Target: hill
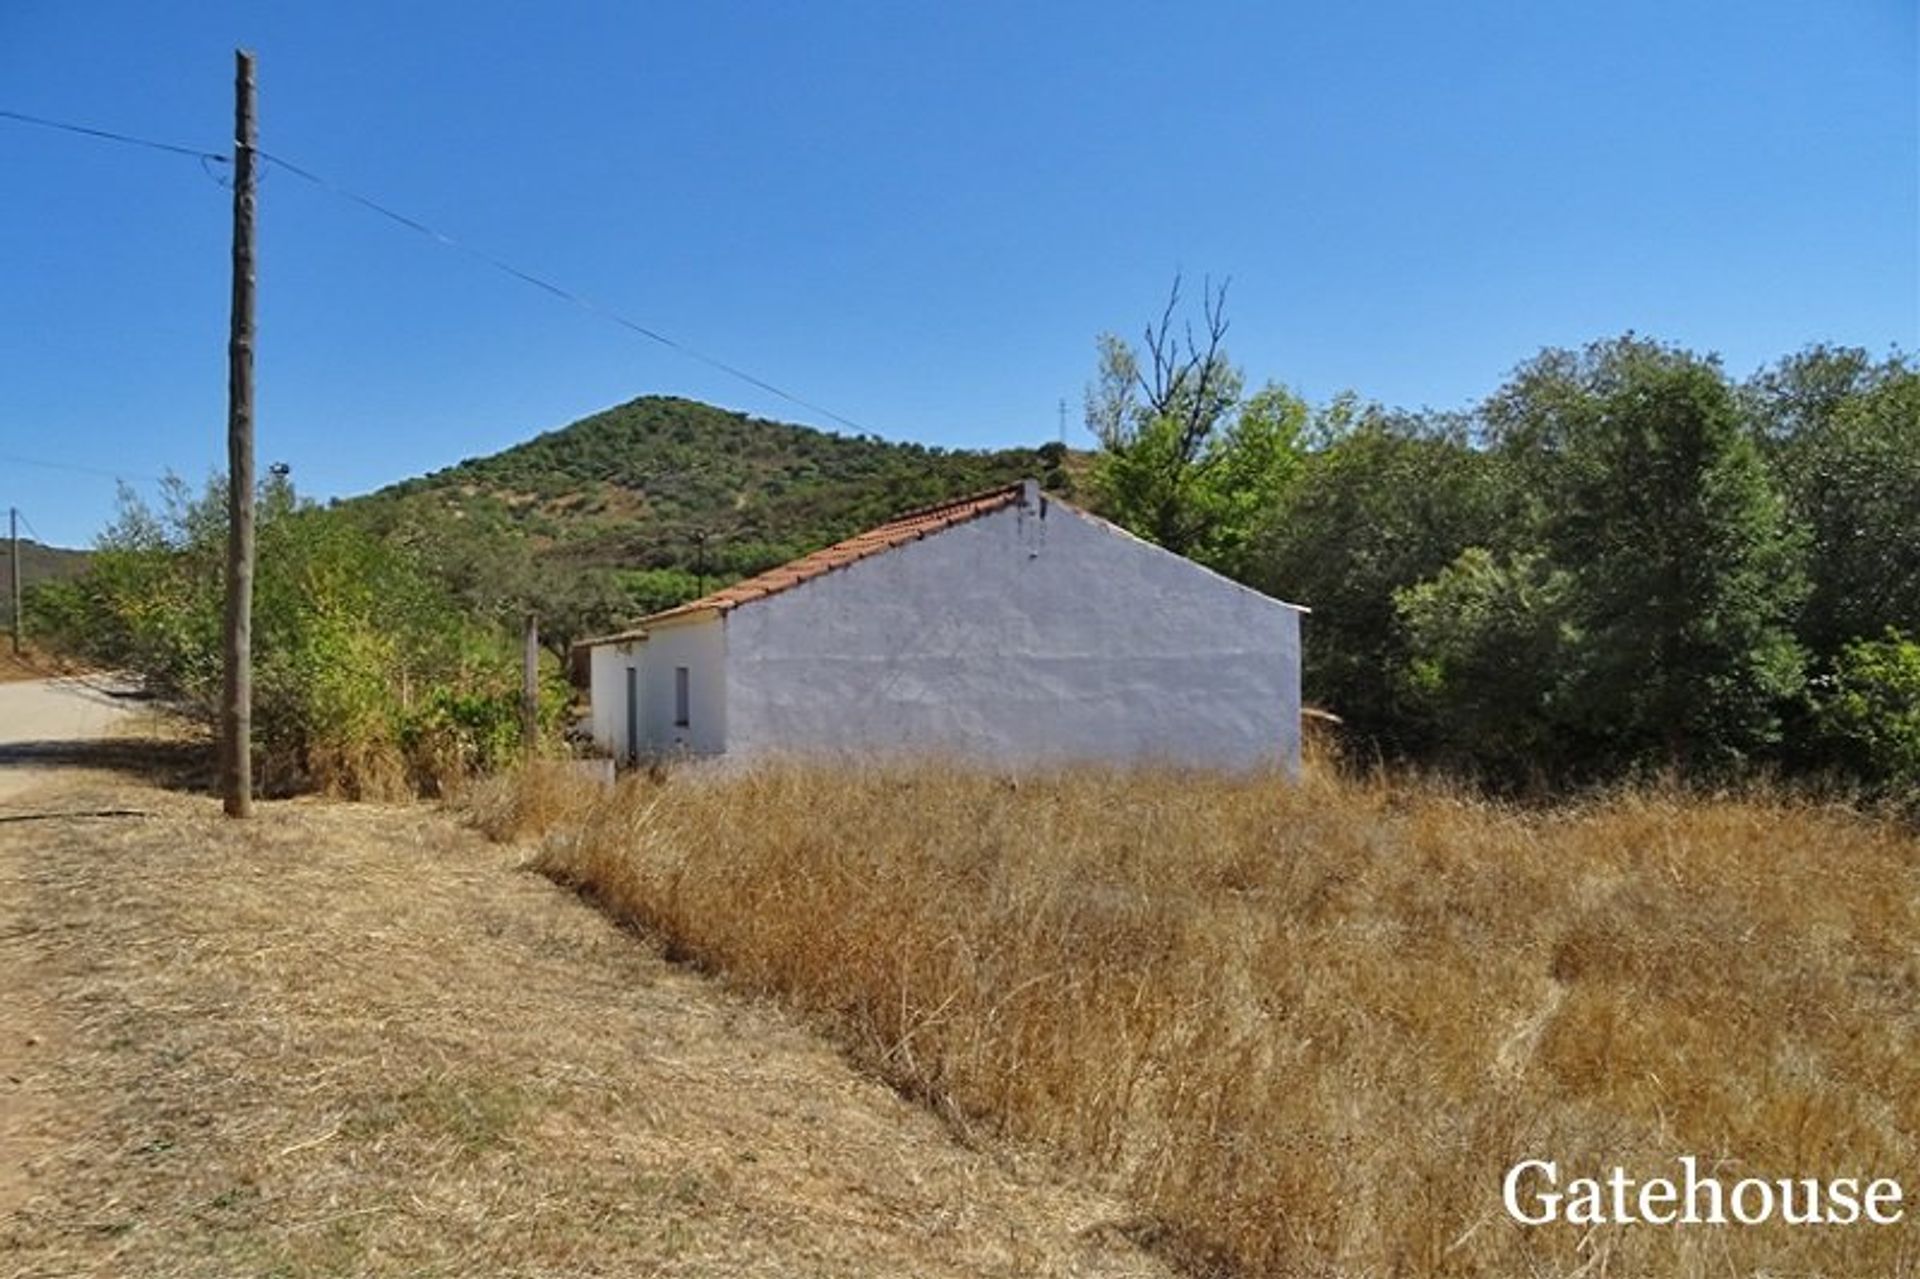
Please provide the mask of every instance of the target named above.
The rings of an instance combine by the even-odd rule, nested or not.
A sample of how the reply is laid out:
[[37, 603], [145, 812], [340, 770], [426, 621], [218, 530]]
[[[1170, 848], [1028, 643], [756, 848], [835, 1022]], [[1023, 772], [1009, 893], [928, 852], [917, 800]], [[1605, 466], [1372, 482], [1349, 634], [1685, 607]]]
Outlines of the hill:
[[[35, 653], [31, 629], [27, 637], [28, 651], [24, 658], [14, 657], [10, 638], [13, 625], [11, 557], [4, 543], [0, 543], [0, 627], [8, 636], [0, 641], [0, 681], [37, 678], [49, 673], [42, 654]], [[50, 546], [22, 538], [19, 549], [23, 589], [48, 581], [74, 577], [85, 571], [90, 558], [89, 552]]]
[[[87, 551], [49, 546], [24, 538], [20, 542], [21, 575], [23, 588], [45, 581], [74, 577], [85, 571], [89, 560]], [[12, 569], [11, 560], [4, 542], [0, 542], [0, 621], [11, 626]]]
[[[1070, 492], [1083, 460], [1060, 445], [993, 451], [952, 450], [834, 433], [753, 417], [676, 397], [641, 397], [487, 457], [476, 458], [348, 502], [384, 533], [418, 543], [463, 593], [517, 605], [518, 596], [586, 592], [591, 598], [541, 610], [552, 616], [584, 613], [569, 630], [628, 619], [783, 562], [912, 508], [1032, 475], [1055, 491]], [[515, 573], [532, 576], [528, 591], [512, 589]]]

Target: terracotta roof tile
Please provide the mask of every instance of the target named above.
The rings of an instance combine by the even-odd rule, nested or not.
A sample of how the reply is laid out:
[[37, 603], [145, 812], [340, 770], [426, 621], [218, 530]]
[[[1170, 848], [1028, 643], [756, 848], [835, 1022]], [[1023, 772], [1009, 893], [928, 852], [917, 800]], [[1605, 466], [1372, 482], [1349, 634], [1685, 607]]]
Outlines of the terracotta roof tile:
[[634, 628], [616, 634], [579, 641], [579, 647], [642, 638], [651, 625], [703, 612], [725, 613], [741, 604], [774, 595], [839, 568], [1016, 504], [1020, 499], [1025, 485], [1017, 483], [915, 510], [845, 540], [689, 602], [642, 619]]

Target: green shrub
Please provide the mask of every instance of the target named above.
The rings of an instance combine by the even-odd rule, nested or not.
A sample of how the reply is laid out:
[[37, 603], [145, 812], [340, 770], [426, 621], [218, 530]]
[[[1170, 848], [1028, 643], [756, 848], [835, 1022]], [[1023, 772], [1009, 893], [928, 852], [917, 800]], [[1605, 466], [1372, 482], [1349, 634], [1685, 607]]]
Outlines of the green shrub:
[[1889, 627], [1882, 639], [1856, 639], [1843, 647], [1830, 676], [1820, 682], [1817, 692], [1818, 722], [1823, 732], [1867, 780], [1899, 792], [1920, 793], [1920, 639]]

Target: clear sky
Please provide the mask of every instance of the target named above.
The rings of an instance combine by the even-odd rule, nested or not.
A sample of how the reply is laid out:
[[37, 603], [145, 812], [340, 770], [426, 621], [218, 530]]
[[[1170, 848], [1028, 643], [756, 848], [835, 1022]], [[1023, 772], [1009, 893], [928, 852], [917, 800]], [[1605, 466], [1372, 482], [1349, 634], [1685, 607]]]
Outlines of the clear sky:
[[[1390, 405], [1464, 407], [1537, 349], [1634, 331], [1721, 353], [1736, 376], [1814, 341], [1920, 346], [1920, 47], [1915, 0], [1558, 3], [956, 4], [93, 3], [0, 2], [0, 107], [224, 151], [230, 144], [232, 46], [259, 53], [262, 146], [890, 437], [966, 447], [1052, 439], [1065, 397], [1074, 441], [1098, 331], [1138, 333], [1174, 275], [1232, 277], [1230, 352], [1254, 380], [1280, 379], [1317, 402], [1347, 387]], [[561, 303], [279, 171], [261, 188], [259, 451], [314, 497], [354, 493], [503, 446], [640, 393], [676, 393], [784, 420], [832, 423]], [[86, 544], [112, 512], [111, 478], [8, 461], [23, 456], [138, 477], [172, 469], [196, 480], [223, 463], [229, 197], [196, 162], [0, 121], [0, 505], [17, 504], [52, 542]]]

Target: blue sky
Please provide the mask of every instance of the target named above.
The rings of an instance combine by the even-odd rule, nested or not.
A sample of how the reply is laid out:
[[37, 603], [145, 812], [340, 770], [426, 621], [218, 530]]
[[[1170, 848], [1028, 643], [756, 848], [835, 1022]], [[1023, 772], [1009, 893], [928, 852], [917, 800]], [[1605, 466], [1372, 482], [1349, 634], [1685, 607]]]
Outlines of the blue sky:
[[[1463, 407], [1538, 349], [1635, 330], [1722, 354], [1736, 376], [1811, 342], [1920, 346], [1920, 44], [1914, 0], [1807, 3], [1105, 4], [117, 4], [8, 0], [0, 8], [0, 107], [225, 150], [234, 44], [260, 55], [262, 146], [887, 435], [960, 447], [1052, 438], [1064, 396], [1074, 441], [1098, 331], [1138, 332], [1176, 272], [1232, 278], [1230, 351], [1253, 380], [1277, 379], [1320, 401], [1345, 388], [1393, 405]], [[640, 393], [677, 393], [784, 420], [831, 423], [576, 310], [279, 172], [262, 189], [258, 448], [314, 496], [349, 494], [498, 448]], [[223, 463], [229, 197], [192, 161], [0, 122], [0, 452], [139, 477], [172, 469], [196, 479]], [[48, 540], [84, 545], [113, 511], [109, 477], [0, 460], [0, 505], [18, 504]]]

